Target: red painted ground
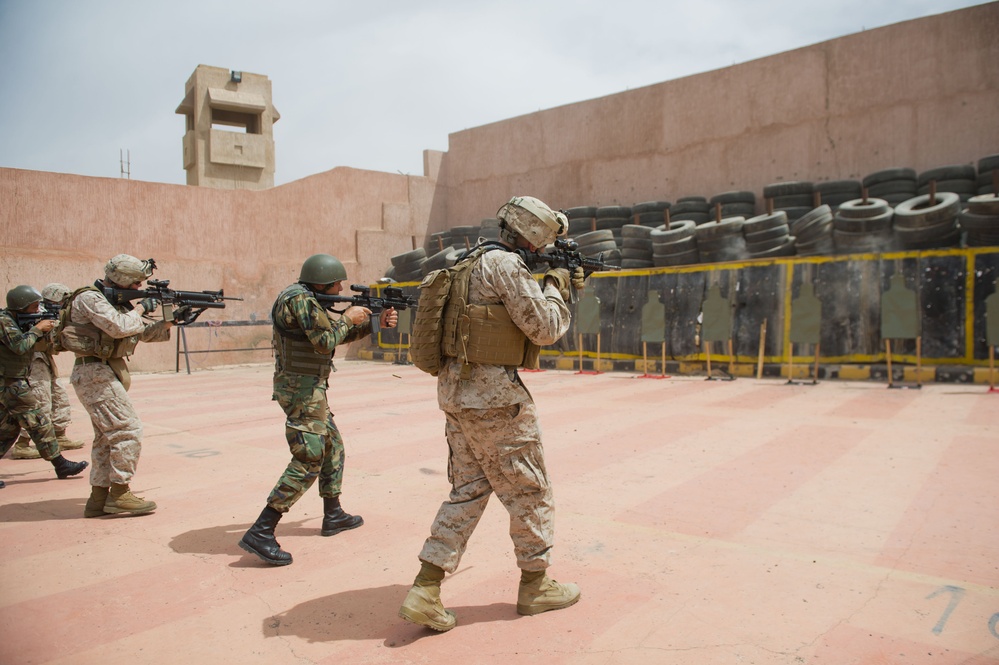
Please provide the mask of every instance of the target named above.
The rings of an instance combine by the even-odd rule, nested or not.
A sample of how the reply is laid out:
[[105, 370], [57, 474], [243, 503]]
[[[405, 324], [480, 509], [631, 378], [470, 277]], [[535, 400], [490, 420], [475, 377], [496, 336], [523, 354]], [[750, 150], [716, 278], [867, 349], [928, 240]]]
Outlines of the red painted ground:
[[[567, 610], [526, 618], [515, 613], [517, 579], [505, 510], [494, 500], [479, 526], [459, 571], [444, 582], [444, 602], [458, 614], [458, 628], [438, 635], [397, 619], [396, 612], [419, 566], [416, 557], [434, 514], [448, 490], [442, 416], [436, 407], [434, 379], [406, 366], [341, 360], [329, 397], [348, 452], [343, 505], [366, 519], [363, 527], [328, 539], [318, 536], [322, 505], [315, 488], [281, 521], [277, 537], [296, 559], [291, 567], [268, 568], [236, 547], [288, 459], [281, 410], [271, 401], [268, 365], [135, 376], [131, 393], [147, 429], [142, 461], [133, 489], [160, 505], [151, 516], [82, 519], [89, 487], [85, 478], [60, 481], [42, 460], [0, 462], [0, 587], [0, 664], [319, 663], [585, 663], [949, 665], [999, 663], [999, 396], [980, 386], [927, 385], [921, 390], [890, 390], [878, 383], [823, 382], [814, 387], [748, 379], [708, 382], [694, 377], [645, 382], [623, 374], [579, 375], [557, 370], [523, 375], [539, 405], [557, 507], [553, 577], [581, 585], [583, 600]], [[89, 421], [73, 394], [73, 437], [89, 440]], [[89, 446], [66, 457], [88, 458]]]

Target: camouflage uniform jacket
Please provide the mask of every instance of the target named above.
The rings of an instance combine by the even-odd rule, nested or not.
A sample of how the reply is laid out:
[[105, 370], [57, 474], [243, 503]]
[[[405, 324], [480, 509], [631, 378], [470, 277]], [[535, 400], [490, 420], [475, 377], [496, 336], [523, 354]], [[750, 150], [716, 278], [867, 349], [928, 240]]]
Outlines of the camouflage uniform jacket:
[[5, 309], [0, 311], [0, 341], [9, 351], [18, 356], [30, 353], [38, 340], [44, 336], [38, 329], [33, 327], [27, 332], [22, 332], [12, 314]]
[[[570, 324], [570, 312], [555, 286], [546, 286], [543, 291], [519, 255], [511, 251], [492, 251], [484, 254], [473, 269], [469, 279], [469, 304], [503, 304], [513, 321], [533, 343], [543, 346], [554, 343], [564, 335]], [[462, 409], [483, 409], [501, 407], [523, 402], [531, 399], [527, 390], [520, 381], [515, 369], [497, 365], [471, 364], [471, 377], [465, 380], [460, 379], [460, 364], [456, 358], [445, 358], [438, 379], [438, 400], [440, 409], [447, 412], [456, 412]]]
[[91, 324], [116, 340], [137, 335], [139, 342], [158, 342], [170, 340], [170, 331], [163, 320], [151, 323], [143, 319], [138, 310], [119, 311], [100, 291], [88, 290], [80, 293], [72, 302], [71, 318], [72, 322], [82, 324]]
[[[331, 365], [336, 346], [360, 339], [371, 332], [370, 321], [359, 325], [353, 325], [347, 318], [343, 317], [331, 322], [326, 311], [307, 289], [301, 290], [292, 285], [278, 296], [274, 309], [275, 328], [280, 327], [287, 331], [302, 332], [318, 353], [329, 354]], [[294, 391], [307, 384], [317, 384], [326, 381], [315, 376], [309, 376], [283, 371], [279, 367], [280, 360], [276, 358], [274, 381], [275, 399], [278, 391]]]

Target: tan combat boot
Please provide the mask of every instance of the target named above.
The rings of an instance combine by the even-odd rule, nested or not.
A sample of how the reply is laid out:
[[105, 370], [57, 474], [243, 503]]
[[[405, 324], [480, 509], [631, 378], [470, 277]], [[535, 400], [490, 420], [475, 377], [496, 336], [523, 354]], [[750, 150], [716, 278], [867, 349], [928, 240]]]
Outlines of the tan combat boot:
[[109, 495], [110, 487], [92, 486], [91, 494], [85, 506], [84, 517], [87, 518], [99, 517], [105, 515], [105, 506]]
[[11, 459], [39, 459], [41, 456], [37, 449], [30, 438], [22, 433], [15, 443], [11, 455]]
[[104, 508], [104, 512], [108, 514], [118, 514], [126, 512], [136, 514], [141, 514], [150, 512], [156, 509], [156, 504], [151, 501], [145, 501], [142, 497], [137, 497], [131, 493], [128, 485], [121, 485], [112, 483]]
[[453, 628], [456, 624], [456, 615], [451, 610], [445, 610], [440, 599], [440, 584], [444, 577], [445, 571], [437, 566], [423, 561], [421, 570], [416, 578], [399, 611], [399, 616], [407, 621], [428, 627], [439, 632], [445, 632]]
[[61, 450], [68, 450], [79, 449], [84, 446], [84, 442], [69, 439], [65, 430], [55, 432], [57, 440]]
[[549, 578], [544, 571], [530, 571], [522, 570], [521, 580], [518, 595], [517, 612], [522, 615], [535, 615], [546, 611], [563, 609], [576, 603], [580, 598], [580, 591], [577, 585], [572, 583], [561, 584]]

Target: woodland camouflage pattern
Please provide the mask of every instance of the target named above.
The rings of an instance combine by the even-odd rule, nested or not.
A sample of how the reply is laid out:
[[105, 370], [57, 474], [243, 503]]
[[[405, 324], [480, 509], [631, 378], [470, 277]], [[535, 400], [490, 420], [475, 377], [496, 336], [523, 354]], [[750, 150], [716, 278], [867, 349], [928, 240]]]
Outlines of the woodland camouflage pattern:
[[[344, 445], [327, 403], [328, 380], [320, 378], [287, 372], [276, 366], [273, 382], [273, 400], [278, 402], [286, 415], [286, 438], [293, 457], [267, 499], [267, 505], [281, 513], [286, 513], [319, 478], [319, 491], [322, 498], [331, 498], [341, 494], [344, 460]], [[287, 288], [278, 298], [275, 309], [275, 320], [287, 330], [302, 331], [318, 353], [328, 356], [331, 363], [336, 346], [359, 339], [370, 333], [370, 322], [356, 327], [343, 317], [332, 323], [325, 310], [309, 293], [290, 295]]]
[[[42, 409], [32, 392], [27, 378], [2, 378], [0, 382], [0, 457], [14, 445], [23, 427], [35, 443], [40, 455], [46, 460], [50, 460], [59, 455], [59, 448], [52, 422], [46, 411]], [[34, 328], [23, 334], [13, 317], [5, 310], [0, 310], [0, 342], [16, 355], [30, 354], [40, 335]]]

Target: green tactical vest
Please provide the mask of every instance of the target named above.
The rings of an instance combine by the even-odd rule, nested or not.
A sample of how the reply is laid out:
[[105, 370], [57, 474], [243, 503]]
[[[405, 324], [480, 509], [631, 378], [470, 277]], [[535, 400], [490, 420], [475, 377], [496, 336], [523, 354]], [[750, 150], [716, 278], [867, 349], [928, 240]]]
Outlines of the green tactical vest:
[[[31, 362], [33, 353], [29, 351], [19, 356], [4, 344], [0, 344], [0, 374], [4, 378], [25, 378], [29, 376]], [[16, 322], [6, 309], [0, 310], [0, 315], [11, 319], [16, 328]]]
[[303, 294], [311, 294], [302, 284], [293, 284], [280, 293], [275, 302], [271, 314], [273, 325], [273, 341], [276, 357], [276, 371], [309, 376], [315, 376], [321, 379], [327, 379], [331, 373], [333, 353], [322, 353], [316, 350], [302, 330], [285, 328], [278, 315], [279, 307], [293, 297]]

